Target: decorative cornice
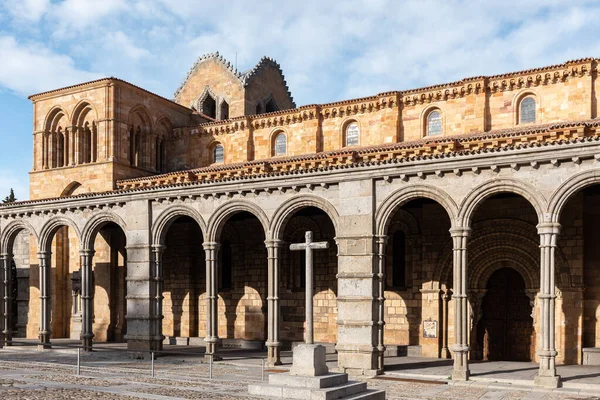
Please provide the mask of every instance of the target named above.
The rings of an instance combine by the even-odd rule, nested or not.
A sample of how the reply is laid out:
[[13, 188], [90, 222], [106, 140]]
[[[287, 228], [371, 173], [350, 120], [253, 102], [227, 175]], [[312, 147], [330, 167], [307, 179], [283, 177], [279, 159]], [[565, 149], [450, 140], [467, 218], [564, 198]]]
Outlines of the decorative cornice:
[[86, 89], [97, 85], [104, 86], [108, 86], [115, 83], [119, 83], [124, 84], [138, 90], [140, 90], [161, 100], [168, 102], [170, 105], [175, 106], [186, 111], [191, 114], [193, 110], [169, 99], [164, 97], [119, 78], [113, 77], [108, 77], [60, 88], [36, 94], [29, 96], [28, 99], [34, 101], [41, 99], [50, 95], [53, 95], [73, 92], [75, 90]]
[[117, 187], [122, 190], [150, 187], [157, 187], [189, 183], [210, 183], [222, 181], [251, 179], [258, 177], [288, 175], [298, 174], [359, 166], [399, 163], [428, 159], [442, 159], [457, 155], [469, 155], [556, 144], [562, 144], [592, 140], [600, 140], [600, 119], [549, 124], [508, 129], [450, 137], [434, 138], [426, 138], [415, 141], [332, 151], [288, 157], [267, 159], [233, 164], [226, 164], [158, 175], [117, 181]]
[[263, 56], [253, 68], [243, 73], [234, 68], [232, 64], [223, 57], [218, 51], [214, 53], [208, 53], [200, 56], [188, 72], [184, 80], [174, 94], [174, 98], [177, 98], [190, 78], [197, 69], [200, 64], [207, 61], [212, 60], [216, 62], [235, 77], [243, 87], [248, 86], [257, 75], [266, 67], [273, 67], [280, 75], [293, 108], [297, 107], [296, 106], [286, 81], [282, 70], [279, 64], [273, 59], [269, 57]]

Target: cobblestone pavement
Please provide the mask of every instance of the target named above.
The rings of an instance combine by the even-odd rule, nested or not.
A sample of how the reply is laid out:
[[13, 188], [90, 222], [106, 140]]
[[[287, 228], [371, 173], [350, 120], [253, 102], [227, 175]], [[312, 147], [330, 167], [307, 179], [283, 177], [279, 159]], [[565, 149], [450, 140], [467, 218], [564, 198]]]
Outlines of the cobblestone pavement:
[[[48, 353], [0, 351], [0, 399], [79, 399], [204, 399], [229, 400], [256, 399], [247, 394], [247, 385], [261, 380], [260, 362], [243, 366], [220, 362], [213, 365], [213, 380], [209, 379], [209, 366], [198, 357], [185, 357], [171, 356], [159, 358], [155, 364], [155, 377], [151, 376], [150, 362], [146, 360], [132, 360], [121, 354], [101, 352], [82, 355], [81, 375], [77, 377], [73, 352], [56, 352]], [[569, 393], [536, 391], [532, 388], [501, 388], [449, 385], [444, 382], [411, 382], [397, 378], [383, 377], [367, 381], [370, 388], [386, 389], [387, 399], [398, 400], [432, 399], [469, 400], [531, 400], [600, 399], [591, 395]], [[283, 372], [275, 370], [268, 370], [267, 374]]]

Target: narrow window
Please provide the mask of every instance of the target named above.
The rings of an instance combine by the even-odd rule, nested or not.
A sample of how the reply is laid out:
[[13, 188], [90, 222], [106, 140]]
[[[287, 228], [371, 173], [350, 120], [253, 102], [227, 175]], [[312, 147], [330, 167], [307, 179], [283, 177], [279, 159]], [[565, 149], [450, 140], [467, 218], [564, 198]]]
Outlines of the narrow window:
[[434, 135], [438, 135], [442, 133], [442, 117], [440, 112], [436, 110], [429, 112], [427, 119], [427, 135], [430, 136]]
[[229, 106], [227, 102], [225, 101], [224, 100], [221, 104], [220, 115], [221, 120], [224, 120], [229, 119]]
[[351, 122], [353, 123], [348, 124], [346, 128], [345, 137], [345, 146], [355, 146], [359, 144], [359, 135], [360, 133], [358, 125], [356, 122]]
[[520, 124], [535, 123], [536, 121], [536, 103], [533, 97], [527, 97], [522, 100], [520, 107]]
[[213, 162], [216, 163], [223, 163], [224, 161], [224, 149], [222, 145], [221, 144], [217, 144], [214, 148], [213, 153]]
[[140, 127], [138, 127], [135, 135], [134, 146], [134, 165], [139, 167], [140, 165], [141, 167], [141, 131]]
[[276, 103], [273, 98], [270, 98], [267, 102], [265, 106], [265, 112], [268, 113], [278, 111], [279, 109]]
[[233, 265], [232, 249], [231, 242], [227, 241], [223, 241], [221, 248], [221, 282], [220, 289], [232, 289], [232, 279]]
[[133, 128], [132, 127], [129, 131], [129, 135], [130, 147], [129, 157], [130, 165], [135, 165], [135, 136]]
[[393, 235], [392, 243], [393, 247], [392, 258], [392, 286], [397, 288], [406, 286], [406, 262], [405, 258], [406, 246], [406, 240], [404, 232], [398, 229]]
[[255, 114], [257, 114], [257, 115], [262, 113], [263, 112], [262, 109], [262, 104], [259, 102], [256, 106], [256, 110]]
[[84, 163], [90, 163], [92, 160], [92, 133], [89, 127], [89, 123], [87, 122], [86, 121], [84, 128]]
[[208, 93], [206, 97], [203, 101], [200, 108], [201, 112], [206, 115], [212, 118], [216, 118], [216, 100], [209, 94]]
[[279, 156], [286, 155], [287, 147], [287, 141], [286, 136], [284, 133], [280, 133], [276, 136], [274, 144], [274, 154], [275, 156]]
[[60, 128], [57, 134], [57, 167], [62, 167], [65, 165], [64, 162], [65, 141], [64, 136]]
[[155, 169], [157, 172], [161, 172], [161, 161], [160, 146], [161, 146], [160, 142], [160, 138], [157, 136], [155, 142]]

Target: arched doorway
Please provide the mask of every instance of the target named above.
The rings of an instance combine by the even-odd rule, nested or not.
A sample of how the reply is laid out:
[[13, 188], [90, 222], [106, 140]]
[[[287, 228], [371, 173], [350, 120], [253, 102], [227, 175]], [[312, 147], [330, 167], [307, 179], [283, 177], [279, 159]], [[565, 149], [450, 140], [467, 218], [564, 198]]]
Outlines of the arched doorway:
[[482, 308], [482, 318], [478, 327], [479, 343], [483, 344], [483, 359], [493, 361], [531, 361], [533, 328], [532, 309], [529, 298], [526, 293], [526, 286], [525, 281], [519, 272], [512, 268], [504, 267], [494, 272], [490, 277], [487, 283], [486, 293], [483, 299]]

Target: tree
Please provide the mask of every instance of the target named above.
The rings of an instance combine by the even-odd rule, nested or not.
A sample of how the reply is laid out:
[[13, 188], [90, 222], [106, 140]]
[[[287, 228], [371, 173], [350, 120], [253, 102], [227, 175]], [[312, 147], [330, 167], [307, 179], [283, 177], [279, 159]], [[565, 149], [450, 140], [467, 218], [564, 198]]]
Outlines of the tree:
[[17, 199], [15, 196], [13, 188], [10, 189], [10, 193], [7, 197], [6, 195], [5, 199], [1, 202], [6, 203], [11, 203], [17, 201]]

